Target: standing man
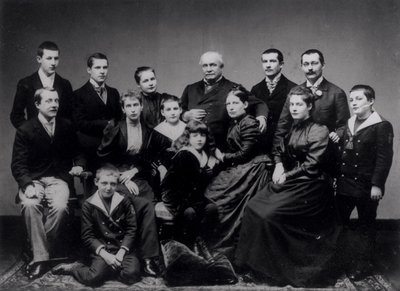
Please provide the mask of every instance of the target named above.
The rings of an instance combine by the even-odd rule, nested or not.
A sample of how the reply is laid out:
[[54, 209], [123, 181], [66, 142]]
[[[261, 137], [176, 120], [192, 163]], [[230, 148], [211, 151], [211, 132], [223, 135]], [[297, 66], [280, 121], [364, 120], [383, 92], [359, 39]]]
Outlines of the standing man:
[[[333, 143], [339, 143], [339, 137], [342, 135], [350, 115], [346, 94], [342, 89], [330, 82], [323, 77], [323, 70], [325, 65], [324, 56], [319, 50], [313, 49], [309, 49], [302, 54], [301, 59], [301, 66], [307, 81], [298, 86], [310, 88], [314, 96], [314, 101], [313, 110], [311, 114], [314, 122], [327, 126], [330, 133], [329, 136]], [[273, 147], [273, 151], [280, 151], [283, 139], [289, 131], [293, 122], [289, 109], [289, 99], [287, 99], [284, 106], [281, 114], [278, 123], [274, 136]], [[273, 176], [273, 180], [281, 175], [284, 171], [282, 163], [277, 163]], [[335, 153], [329, 156], [333, 174], [333, 169], [336, 162]]]
[[19, 127], [16, 133], [13, 149], [11, 169], [14, 177], [18, 183], [19, 191], [16, 201], [21, 202], [23, 216], [25, 221], [27, 231], [33, 254], [32, 261], [27, 265], [28, 278], [32, 280], [41, 276], [46, 270], [45, 262], [53, 256], [55, 248], [61, 243], [58, 239], [62, 231], [63, 223], [68, 212], [67, 205], [70, 191], [69, 186], [73, 186], [72, 175], [80, 175], [83, 170], [84, 160], [78, 150], [78, 144], [75, 132], [70, 121], [57, 116], [59, 105], [58, 93], [52, 88], [43, 88], [37, 90], [34, 96], [34, 103], [39, 112], [37, 116], [32, 118]]
[[15, 128], [18, 128], [25, 120], [37, 117], [38, 111], [34, 101], [34, 95], [37, 90], [44, 87], [54, 88], [57, 92], [59, 97], [59, 107], [58, 116], [70, 119], [71, 117], [72, 104], [73, 100], [72, 87], [69, 81], [63, 78], [56, 73], [56, 69], [59, 63], [59, 48], [54, 42], [46, 41], [39, 45], [36, 58], [39, 65], [38, 71], [29, 76], [22, 79], [18, 82], [17, 89], [14, 99], [13, 107], [10, 116], [11, 122]]
[[271, 48], [264, 51], [261, 56], [262, 67], [265, 74], [265, 78], [251, 89], [251, 93], [257, 98], [267, 104], [269, 111], [267, 123], [267, 131], [265, 135], [263, 135], [263, 144], [264, 152], [271, 154], [273, 137], [280, 115], [288, 94], [291, 89], [297, 85], [289, 80], [281, 73], [284, 63], [283, 55], [281, 51], [277, 49]]
[[102, 138], [104, 129], [111, 120], [116, 120], [117, 122], [121, 119], [122, 115], [121, 107], [119, 103], [119, 94], [116, 89], [108, 86], [105, 83], [108, 73], [108, 60], [105, 54], [99, 53], [94, 53], [87, 59], [87, 71], [90, 77], [88, 82], [74, 92], [76, 105], [74, 110], [73, 115], [78, 131], [78, 138], [89, 160], [89, 166], [92, 171], [98, 168], [96, 152]]
[[[221, 53], [209, 51], [201, 55], [200, 62], [204, 76], [203, 80], [197, 82], [186, 86], [181, 98], [183, 111], [182, 118], [185, 122], [193, 119], [205, 122], [214, 138], [217, 146], [223, 151], [226, 147], [226, 138], [230, 120], [226, 110], [225, 101], [228, 93], [236, 84], [223, 77], [223, 72], [224, 64]], [[261, 101], [252, 96], [249, 100], [249, 113], [255, 115], [260, 124], [260, 129], [262, 132], [266, 130], [266, 120], [268, 113], [268, 107]]]

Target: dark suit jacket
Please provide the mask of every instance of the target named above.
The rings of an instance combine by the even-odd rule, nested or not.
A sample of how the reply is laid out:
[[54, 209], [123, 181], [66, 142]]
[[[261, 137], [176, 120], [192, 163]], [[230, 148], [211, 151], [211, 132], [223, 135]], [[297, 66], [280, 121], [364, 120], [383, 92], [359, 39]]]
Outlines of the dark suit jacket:
[[115, 254], [121, 247], [126, 249], [129, 253], [133, 251], [137, 228], [136, 215], [133, 207], [128, 198], [124, 197], [116, 192], [112, 199], [112, 204], [114, 207], [110, 209], [110, 213], [107, 212], [99, 195], [97, 191], [96, 193], [87, 199], [82, 206], [82, 219], [81, 236], [84, 244], [92, 253], [96, 253], [102, 245], [108, 252]]
[[72, 176], [68, 174], [73, 165], [85, 167], [85, 161], [80, 153], [75, 131], [73, 129], [72, 124], [69, 120], [56, 117], [56, 126], [53, 139], [51, 139], [37, 117], [27, 121], [17, 130], [13, 147], [11, 170], [14, 177], [18, 183], [19, 187], [23, 189], [34, 180], [46, 176], [53, 176], [58, 177], [71, 184], [72, 180]]
[[115, 165], [121, 171], [125, 171], [134, 167], [136, 167], [139, 171], [136, 177], [141, 177], [148, 178], [150, 170], [150, 157], [148, 157], [146, 149], [148, 145], [151, 133], [151, 130], [141, 121], [142, 135], [142, 144], [141, 148], [137, 154], [132, 155], [127, 152], [127, 127], [126, 120], [122, 120], [117, 123], [113, 121], [108, 124], [104, 131], [104, 135], [98, 148], [97, 153], [103, 163], [107, 162]]
[[116, 89], [106, 85], [107, 95], [107, 105], [100, 98], [90, 82], [88, 81], [85, 85], [75, 91], [74, 90], [75, 100], [75, 107], [73, 113], [74, 121], [77, 127], [79, 140], [83, 147], [94, 153], [99, 145], [105, 128], [110, 120], [114, 119], [114, 120], [119, 121], [122, 116], [122, 112], [119, 100], [119, 94]]
[[[15, 94], [13, 107], [10, 115], [10, 119], [14, 127], [17, 128], [23, 124], [25, 120], [38, 116], [38, 111], [34, 103], [34, 94], [37, 89], [43, 88], [38, 72], [35, 73], [23, 79], [18, 82], [16, 94]], [[73, 100], [72, 86], [68, 80], [64, 79], [57, 74], [55, 76], [53, 87], [58, 92], [59, 98], [59, 107], [58, 116], [71, 119]], [[26, 109], [26, 115], [24, 114]]]
[[[348, 196], [367, 198], [370, 197], [371, 187], [374, 185], [384, 190], [385, 183], [391, 167], [393, 155], [393, 129], [391, 123], [386, 120], [375, 112], [373, 116], [372, 115], [362, 124], [354, 134], [350, 128], [354, 128], [354, 116], [349, 120], [341, 145], [341, 152], [340, 171], [337, 182], [338, 188], [338, 194]], [[347, 145], [351, 141], [352, 147]]]
[[[335, 85], [324, 79], [318, 89], [322, 92], [322, 96], [315, 96], [314, 105], [311, 114], [314, 121], [315, 122], [328, 127], [329, 132], [335, 131], [340, 136], [342, 136], [346, 123], [350, 116], [350, 114], [346, 95], [344, 91]], [[290, 98], [287, 99], [281, 113], [275, 133], [274, 138], [274, 148], [280, 145], [281, 141], [289, 131], [293, 122], [289, 109], [289, 102]], [[306, 83], [299, 85], [305, 87]]]
[[289, 80], [284, 76], [282, 75], [273, 92], [270, 95], [265, 78], [251, 89], [251, 93], [257, 98], [261, 100], [267, 104], [269, 110], [267, 128], [267, 132], [263, 136], [263, 145], [265, 153], [271, 153], [274, 133], [281, 113], [286, 100], [288, 94], [291, 89], [297, 85]]
[[[182, 95], [182, 104], [183, 114], [187, 111], [193, 109], [204, 109], [207, 113], [207, 114], [203, 121], [208, 125], [209, 129], [215, 140], [217, 146], [224, 150], [226, 147], [226, 142], [227, 132], [230, 125], [230, 119], [225, 107], [226, 98], [229, 92], [236, 84], [222, 77], [215, 88], [206, 94], [205, 93], [205, 86], [203, 80], [200, 81], [187, 86], [186, 87]], [[268, 109], [266, 104], [252, 96], [249, 100], [249, 106], [248, 113], [255, 116], [268, 116]]]

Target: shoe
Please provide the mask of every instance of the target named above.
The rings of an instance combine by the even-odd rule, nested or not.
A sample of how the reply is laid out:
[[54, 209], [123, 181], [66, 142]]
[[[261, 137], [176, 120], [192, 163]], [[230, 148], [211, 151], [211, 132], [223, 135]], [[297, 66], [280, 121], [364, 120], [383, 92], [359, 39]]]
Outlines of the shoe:
[[27, 274], [28, 279], [31, 281], [41, 277], [47, 272], [47, 268], [45, 264], [41, 262], [37, 263], [35, 263], [32, 267], [29, 273], [30, 274]]
[[69, 263], [63, 263], [56, 266], [51, 270], [52, 274], [61, 275], [72, 275], [73, 271], [76, 267], [80, 265], [80, 264], [76, 262], [68, 264]]
[[36, 263], [32, 261], [26, 265], [24, 270], [26, 275], [28, 276], [29, 274], [32, 270], [35, 264]]
[[200, 250], [200, 252], [203, 258], [209, 262], [211, 263], [215, 262], [214, 258], [213, 257], [208, 249], [206, 244], [204, 240], [200, 237], [199, 236], [196, 240], [195, 246], [197, 244]]
[[149, 276], [156, 277], [159, 275], [159, 269], [156, 262], [155, 263], [154, 259], [144, 259], [144, 263], [143, 270], [145, 274]]

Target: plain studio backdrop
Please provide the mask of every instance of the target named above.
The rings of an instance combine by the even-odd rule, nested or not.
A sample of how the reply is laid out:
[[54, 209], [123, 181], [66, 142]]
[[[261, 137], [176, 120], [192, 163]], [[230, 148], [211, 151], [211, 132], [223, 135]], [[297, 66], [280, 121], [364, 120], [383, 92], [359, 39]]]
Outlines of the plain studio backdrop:
[[0, 52], [1, 56], [0, 83], [0, 215], [19, 215], [19, 206], [13, 202], [18, 189], [10, 170], [12, 147], [15, 131], [10, 122], [9, 117], [18, 80], [37, 71], [36, 48], [43, 40], [51, 40], [57, 43], [61, 51], [60, 63], [57, 72], [72, 83], [73, 88], [77, 89], [87, 81], [86, 60], [92, 52], [102, 52], [108, 56], [110, 62], [108, 84], [120, 91], [136, 86], [133, 76], [136, 67], [146, 65], [154, 67], [158, 78], [158, 90], [180, 96], [185, 86], [201, 79], [202, 75], [198, 63], [200, 55], [207, 50], [217, 50], [223, 54], [225, 63], [224, 74], [230, 80], [241, 83], [249, 89], [264, 77], [260, 61], [260, 53], [271, 46], [284, 52], [285, 64], [283, 72], [288, 78], [297, 83], [304, 82], [304, 76], [300, 68], [300, 54], [311, 47], [324, 52], [326, 62], [324, 74], [327, 79], [348, 92], [354, 84], [370, 84], [376, 91], [376, 110], [393, 123], [395, 136], [394, 149], [395, 155], [390, 175], [386, 184], [386, 193], [378, 211], [378, 218], [400, 219], [400, 169], [399, 165], [400, 91], [400, 2], [395, 0], [333, 0], [329, 1], [311, 0], [143, 0], [86, 1], [79, 0], [6, 0], [0, 1]]

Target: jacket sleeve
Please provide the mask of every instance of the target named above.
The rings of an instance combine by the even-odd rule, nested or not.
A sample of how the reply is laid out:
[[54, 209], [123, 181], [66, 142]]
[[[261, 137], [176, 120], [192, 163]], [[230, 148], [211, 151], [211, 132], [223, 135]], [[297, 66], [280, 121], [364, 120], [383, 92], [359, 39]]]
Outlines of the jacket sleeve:
[[226, 153], [224, 158], [224, 162], [228, 163], [232, 163], [241, 164], [250, 161], [255, 155], [255, 151], [257, 147], [257, 142], [261, 134], [258, 128], [258, 126], [255, 120], [251, 119], [252, 120], [246, 120], [240, 123], [240, 127], [239, 131], [240, 133], [240, 141], [241, 145], [239, 150], [233, 153]]
[[92, 214], [93, 210], [93, 209], [88, 202], [85, 202], [82, 207], [81, 228], [81, 237], [84, 244], [91, 252], [97, 254], [98, 250], [104, 245], [95, 235], [95, 234], [94, 230], [96, 222]]
[[113, 121], [112, 121], [104, 128], [103, 132], [103, 136], [100, 144], [97, 150], [97, 153], [98, 157], [102, 158], [106, 158], [114, 153], [117, 140], [117, 135], [119, 131], [119, 126], [117, 122], [117, 124]]
[[29, 149], [30, 141], [27, 137], [22, 131], [21, 129], [18, 129], [16, 133], [13, 148], [11, 169], [12, 173], [21, 189], [25, 189], [27, 185], [32, 183], [32, 180], [28, 166]]
[[372, 184], [377, 186], [383, 190], [387, 178], [391, 167], [393, 155], [393, 137], [394, 137], [392, 125], [388, 121], [384, 121], [378, 124], [377, 135], [377, 142], [375, 167], [373, 173], [372, 180]]
[[265, 103], [261, 100], [255, 97], [252, 93], [249, 97], [248, 104], [249, 102], [249, 107], [252, 108], [251, 112], [254, 112], [254, 116], [256, 117], [263, 116], [266, 118], [268, 118], [268, 114], [269, 110], [267, 104]]
[[27, 99], [29, 94], [29, 90], [27, 84], [25, 84], [22, 80], [18, 82], [18, 83], [13, 105], [10, 117], [11, 122], [15, 128], [17, 128], [22, 125], [26, 119], [25, 114], [25, 109], [27, 105]]
[[188, 105], [189, 101], [188, 90], [188, 86], [186, 86], [182, 94], [181, 99], [182, 113], [181, 115], [183, 119], [183, 117], [185, 112], [187, 112], [189, 110]]
[[340, 136], [339, 137], [343, 136], [344, 131], [346, 127], [347, 121], [350, 117], [350, 113], [346, 95], [344, 91], [342, 91], [336, 95], [335, 98], [336, 123], [335, 125], [336, 129], [336, 133]]
[[320, 175], [322, 163], [327, 151], [329, 140], [329, 132], [326, 126], [322, 126], [314, 124], [310, 130], [307, 137], [307, 143], [309, 147], [307, 151], [305, 161], [298, 166], [289, 171], [285, 173], [286, 175], [286, 179], [292, 179], [304, 175], [304, 174], [310, 177], [315, 177]]
[[136, 237], [137, 226], [136, 215], [135, 211], [133, 206], [127, 198], [125, 198], [123, 202], [126, 210], [126, 222], [125, 235], [122, 241], [121, 246], [122, 247], [128, 249], [129, 251], [133, 249]]
[[293, 123], [293, 119], [290, 113], [289, 108], [290, 102], [289, 104], [290, 99], [291, 98], [287, 97], [278, 121], [273, 140], [273, 148], [272, 153], [275, 157], [279, 156], [283, 149], [281, 147], [283, 144], [284, 139], [287, 134], [288, 134]]

